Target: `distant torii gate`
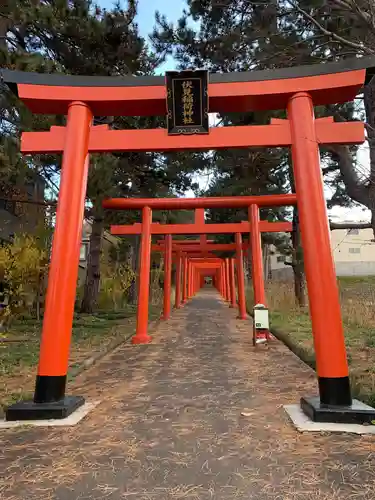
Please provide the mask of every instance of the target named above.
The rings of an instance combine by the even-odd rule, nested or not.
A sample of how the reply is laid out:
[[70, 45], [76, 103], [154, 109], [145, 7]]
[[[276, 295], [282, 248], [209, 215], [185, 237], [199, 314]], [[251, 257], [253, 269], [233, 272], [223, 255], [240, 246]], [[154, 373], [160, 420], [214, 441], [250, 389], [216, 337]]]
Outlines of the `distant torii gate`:
[[[272, 119], [269, 125], [217, 127], [202, 135], [170, 135], [161, 128], [150, 130], [111, 130], [106, 126], [93, 126], [93, 116], [165, 116], [168, 97], [164, 77], [88, 77], [26, 73], [6, 70], [0, 70], [0, 77], [34, 113], [67, 115], [66, 127], [53, 127], [47, 132], [26, 132], [22, 134], [21, 150], [24, 154], [63, 153], [62, 171], [50, 267], [37, 378], [33, 402], [16, 403], [6, 410], [7, 420], [26, 420], [32, 418], [64, 418], [84, 402], [82, 397], [65, 397], [68, 364], [78, 270], [80, 244], [90, 152], [205, 150], [257, 147], [290, 147], [295, 181], [315, 350], [320, 398], [302, 399], [302, 408], [313, 420], [323, 420], [369, 422], [375, 418], [375, 411], [353, 405], [351, 395], [338, 289], [330, 245], [330, 235], [319, 158], [319, 144], [360, 144], [364, 142], [364, 124], [360, 122], [334, 123], [333, 118], [314, 119], [314, 107], [353, 100], [364, 85], [367, 67], [373, 75], [374, 57], [346, 59], [340, 62], [282, 69], [210, 75], [205, 101], [207, 105], [203, 114], [242, 112], [281, 109], [287, 110], [287, 120]], [[143, 207], [143, 226], [150, 235], [151, 209], [155, 207]], [[259, 224], [256, 212], [251, 210], [251, 225]], [[183, 200], [169, 200], [187, 208]], [[121, 209], [124, 199], [116, 202]], [[216, 207], [222, 206], [218, 197]]]
[[[169, 319], [171, 307], [170, 301], [171, 287], [172, 253], [173, 249], [172, 235], [185, 234], [201, 234], [198, 251], [219, 249], [221, 247], [207, 243], [207, 234], [234, 234], [236, 239], [234, 249], [236, 253], [238, 290], [239, 296], [239, 315], [241, 319], [247, 318], [246, 309], [242, 248], [242, 233], [250, 234], [250, 244], [252, 260], [252, 269], [255, 304], [266, 304], [260, 232], [292, 232], [292, 223], [285, 221], [277, 222], [259, 221], [259, 207], [253, 202], [257, 201], [263, 206], [292, 205], [296, 203], [296, 197], [292, 194], [257, 197], [220, 197], [220, 204], [225, 207], [240, 206], [249, 208], [249, 222], [229, 223], [205, 223], [204, 214], [204, 207], [217, 202], [217, 198], [205, 198], [183, 199], [186, 205], [193, 203], [195, 212], [195, 222], [191, 224], [166, 224], [152, 223], [152, 216], [151, 207], [157, 206], [162, 209], [173, 209], [180, 204], [180, 199], [136, 199], [106, 200], [102, 205], [107, 208], [125, 209], [129, 207], [133, 209], [135, 201], [138, 209], [142, 209], [142, 224], [138, 223], [131, 225], [111, 225], [111, 234], [118, 236], [141, 234], [140, 269], [136, 333], [132, 340], [133, 343], [149, 343], [151, 339], [148, 334], [149, 284], [150, 261], [152, 246], [150, 248], [151, 235], [165, 235], [165, 247], [154, 247], [155, 250], [164, 250], [165, 257], [164, 304], [163, 318]], [[191, 291], [191, 276], [187, 271], [187, 262], [180, 254], [177, 269], [176, 307], [180, 302], [180, 280], [187, 272], [187, 279], [182, 287], [184, 301], [186, 288]], [[190, 248], [186, 248], [184, 252], [191, 252], [194, 247], [190, 244]], [[150, 221], [145, 221], [144, 214]]]
[[[226, 284], [224, 280], [226, 275], [223, 271], [223, 261], [220, 267], [220, 275], [216, 277], [215, 284], [224, 298], [229, 301], [229, 294], [231, 298], [231, 307], [236, 307], [235, 272], [235, 266], [237, 270], [238, 303], [239, 313], [239, 319], [247, 319], [244, 282], [243, 259], [243, 251], [251, 248], [249, 243], [241, 243], [241, 232], [235, 233], [236, 243], [223, 244], [221, 243], [215, 243], [210, 240], [202, 240], [202, 235], [200, 240], [175, 240], [172, 247], [172, 252], [176, 253], [176, 282], [175, 305], [177, 309], [185, 302], [188, 296], [188, 287], [186, 283], [187, 270], [188, 266], [187, 262], [188, 256], [195, 257], [199, 254], [208, 257], [212, 257], [215, 252], [235, 252], [237, 257], [230, 259], [229, 269], [232, 274], [230, 278], [230, 283]], [[165, 253], [167, 248], [166, 240], [162, 240], [151, 247], [153, 251], [157, 251]], [[168, 289], [166, 283], [164, 283], [164, 307], [166, 302], [165, 296], [168, 296]], [[280, 223], [270, 223], [274, 226]], [[229, 285], [233, 291], [229, 292]], [[164, 317], [168, 316], [164, 312]], [[285, 232], [288, 228], [284, 227]], [[276, 228], [272, 227], [271, 231]]]
[[[251, 247], [248, 243], [244, 243], [238, 247], [238, 251], [236, 243], [215, 243], [210, 241], [201, 244], [200, 240], [175, 240], [172, 245], [172, 254], [175, 254], [174, 259], [176, 263], [175, 298], [175, 308], [178, 309], [182, 303], [184, 303], [187, 297], [186, 288], [186, 284], [182, 283], [182, 278], [185, 274], [186, 260], [187, 256], [194, 258], [200, 255], [206, 257], [207, 262], [211, 262], [207, 257], [213, 257], [215, 252], [236, 252], [236, 258], [230, 258], [230, 268], [233, 273], [233, 281], [231, 280], [231, 285], [234, 291], [231, 295], [231, 307], [237, 306], [237, 297], [235, 287], [235, 268], [234, 261], [242, 258], [241, 250], [247, 250]], [[237, 279], [238, 289], [242, 291], [239, 295], [238, 305], [239, 309], [239, 319], [246, 319], [246, 307], [244, 293], [243, 278], [243, 266], [237, 266]], [[168, 250], [167, 240], [168, 236], [166, 238], [151, 246], [152, 252], [163, 252], [166, 260], [166, 254]], [[168, 288], [169, 281], [164, 281], [164, 320], [169, 317], [168, 297], [170, 296], [170, 291]], [[227, 294], [222, 294], [227, 300]]]
[[[188, 258], [188, 262], [191, 266], [193, 277], [194, 278], [194, 270], [198, 272], [198, 277], [196, 274], [194, 279], [191, 280], [191, 284], [186, 286], [187, 290], [183, 290], [184, 301], [187, 299], [192, 297], [203, 284], [201, 279], [203, 274], [204, 276], [211, 275], [213, 279], [213, 284], [221, 294], [225, 300], [229, 301], [232, 308], [236, 306], [235, 268], [234, 263], [234, 259], [209, 257], [199, 258], [195, 256]], [[175, 308], [181, 307], [179, 301]]]

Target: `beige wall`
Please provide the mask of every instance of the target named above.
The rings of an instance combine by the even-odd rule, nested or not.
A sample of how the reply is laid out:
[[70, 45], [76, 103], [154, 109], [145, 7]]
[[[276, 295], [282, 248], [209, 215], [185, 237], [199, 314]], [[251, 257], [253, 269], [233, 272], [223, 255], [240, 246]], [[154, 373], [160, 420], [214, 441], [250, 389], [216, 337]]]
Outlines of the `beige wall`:
[[331, 231], [331, 244], [335, 262], [375, 262], [375, 243], [372, 241], [373, 237], [372, 229], [361, 229], [353, 230], [340, 229]]
[[271, 249], [270, 256], [270, 264], [271, 270], [283, 269], [286, 267], [284, 263], [285, 259], [289, 260], [290, 262], [290, 257], [287, 257], [279, 254], [276, 250], [274, 246], [275, 245], [270, 245]]
[[331, 241], [337, 276], [375, 275], [375, 243], [372, 229], [347, 230], [341, 229], [331, 231]]
[[285, 260], [290, 261], [291, 257], [278, 254], [274, 245], [270, 245], [270, 257], [269, 255], [270, 271], [267, 277], [273, 280], [290, 280], [293, 276], [293, 271], [291, 266], [287, 266], [284, 264]]
[[[345, 229], [331, 230], [331, 244], [336, 270], [337, 276], [375, 275], [375, 245], [372, 229], [349, 230]], [[290, 276], [290, 266], [285, 266], [280, 260], [279, 254], [275, 253], [271, 258], [271, 273], [273, 270], [275, 276], [283, 275]]]

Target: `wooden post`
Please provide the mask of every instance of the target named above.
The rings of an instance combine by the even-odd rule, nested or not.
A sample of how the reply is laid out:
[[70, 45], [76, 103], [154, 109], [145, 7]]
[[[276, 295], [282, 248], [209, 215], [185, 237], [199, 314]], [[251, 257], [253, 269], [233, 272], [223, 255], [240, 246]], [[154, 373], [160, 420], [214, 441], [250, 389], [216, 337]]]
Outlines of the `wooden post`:
[[66, 134], [62, 165], [60, 188], [56, 216], [56, 223], [53, 240], [44, 318], [41, 340], [39, 362], [34, 395], [34, 402], [21, 402], [10, 406], [6, 411], [6, 420], [58, 419], [66, 417], [85, 402], [82, 397], [65, 397], [69, 355], [78, 273], [79, 259], [89, 163], [88, 148], [92, 114], [88, 106], [81, 102], [74, 102], [69, 105], [67, 120]]
[[73, 102], [69, 107], [67, 122], [67, 132], [62, 167], [62, 173], [56, 219], [56, 225], [54, 233], [43, 327], [38, 370], [34, 399], [35, 403], [47, 403], [60, 400], [64, 397], [65, 392], [77, 281], [82, 230], [88, 171], [88, 144], [92, 115], [88, 106], [81, 102]]

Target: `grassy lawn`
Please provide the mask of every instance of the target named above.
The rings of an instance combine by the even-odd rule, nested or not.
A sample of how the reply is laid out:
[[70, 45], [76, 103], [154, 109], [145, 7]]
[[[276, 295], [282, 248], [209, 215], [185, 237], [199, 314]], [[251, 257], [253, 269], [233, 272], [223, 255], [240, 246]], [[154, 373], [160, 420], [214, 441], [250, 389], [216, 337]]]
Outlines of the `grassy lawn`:
[[[41, 323], [34, 320], [24, 320], [15, 322], [7, 333], [0, 335], [0, 414], [2, 408], [12, 402], [31, 396], [34, 386], [36, 367], [38, 360]], [[128, 305], [126, 308], [115, 312], [101, 312], [91, 315], [76, 315], [74, 320], [70, 359], [70, 366], [69, 370], [71, 374], [83, 366], [85, 360], [105, 350], [107, 346], [117, 340], [126, 339], [134, 332], [136, 307]], [[160, 314], [160, 307], [150, 306], [150, 320], [156, 319]]]
[[[354, 395], [371, 404], [375, 404], [375, 277], [339, 278], [339, 285], [342, 311], [352, 386]], [[308, 307], [303, 309], [296, 307], [294, 301], [292, 283], [271, 283], [267, 284], [267, 297], [270, 309], [271, 326], [279, 330], [287, 344], [291, 343], [297, 348], [297, 352], [304, 360], [313, 366], [315, 361], [309, 313]]]

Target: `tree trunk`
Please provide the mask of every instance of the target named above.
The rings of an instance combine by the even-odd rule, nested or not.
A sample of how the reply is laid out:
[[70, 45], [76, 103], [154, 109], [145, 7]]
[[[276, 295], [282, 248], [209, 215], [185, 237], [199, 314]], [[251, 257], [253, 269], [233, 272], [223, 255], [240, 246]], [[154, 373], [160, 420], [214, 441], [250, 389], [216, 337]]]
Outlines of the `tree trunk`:
[[136, 304], [138, 299], [138, 291], [139, 269], [139, 263], [140, 241], [140, 236], [134, 236], [134, 242], [133, 242], [130, 254], [131, 254], [130, 259], [130, 266], [133, 271], [135, 276], [129, 289], [128, 296], [129, 303]]
[[100, 261], [102, 237], [104, 228], [104, 221], [102, 216], [95, 216], [92, 225], [92, 231], [90, 237], [89, 249], [86, 275], [83, 298], [81, 305], [81, 313], [92, 313], [97, 303], [100, 280]]
[[269, 245], [263, 242], [262, 247], [263, 264], [264, 276], [264, 280], [267, 282], [269, 278], [270, 270], [270, 260], [269, 249]]
[[293, 213], [293, 230], [291, 235], [293, 248], [292, 253], [292, 265], [294, 277], [294, 289], [295, 297], [297, 304], [301, 307], [305, 307], [306, 305], [305, 280], [303, 258], [303, 255], [300, 238], [298, 208], [294, 206]]
[[[305, 279], [303, 256], [303, 251], [301, 241], [299, 220], [298, 207], [294, 205], [293, 210], [293, 218], [292, 223], [293, 229], [291, 234], [292, 246], [292, 256], [291, 263], [293, 271], [294, 283], [294, 291], [296, 303], [301, 307], [305, 307], [307, 302], [306, 302]], [[296, 192], [291, 156], [289, 156], [289, 175], [291, 188], [292, 192]]]
[[248, 249], [247, 256], [245, 251], [243, 251], [243, 262], [245, 274], [245, 278], [246, 276], [248, 281], [252, 280], [252, 255], [250, 245]]
[[42, 293], [42, 289], [43, 277], [42, 273], [39, 273], [37, 283], [36, 302], [36, 317], [37, 321], [39, 321], [41, 317], [41, 307]]
[[375, 78], [374, 76], [364, 89], [364, 103], [366, 114], [367, 135], [370, 155], [370, 175], [368, 191], [368, 207], [371, 212], [371, 225], [375, 239]]
[[[337, 160], [341, 175], [348, 195], [355, 201], [367, 207], [371, 212], [371, 226], [375, 237], [375, 77], [373, 77], [369, 83], [365, 86], [363, 91], [366, 116], [366, 126], [369, 149], [370, 157], [370, 176], [368, 182], [361, 180], [357, 173], [356, 167], [356, 163], [353, 159], [348, 147], [335, 145], [326, 148], [333, 153], [333, 155]], [[338, 116], [338, 120], [342, 120], [342, 116]]]

